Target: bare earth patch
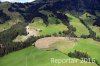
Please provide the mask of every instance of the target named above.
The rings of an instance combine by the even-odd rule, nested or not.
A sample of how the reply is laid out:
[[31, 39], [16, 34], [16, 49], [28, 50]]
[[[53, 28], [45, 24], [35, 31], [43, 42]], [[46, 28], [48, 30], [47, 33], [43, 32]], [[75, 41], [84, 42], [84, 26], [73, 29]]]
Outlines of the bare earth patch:
[[32, 28], [31, 28], [28, 26], [26, 26], [27, 35], [19, 35], [12, 41], [17, 42], [23, 42], [29, 38], [31, 36], [38, 36], [38, 31], [36, 29]]
[[38, 31], [35, 29], [30, 28], [28, 25], [26, 28], [26, 30], [28, 34], [27, 36], [38, 36]]
[[[69, 38], [65, 37], [48, 37], [40, 39], [35, 42], [35, 46], [40, 49], [45, 49], [49, 48], [53, 47], [51, 48], [56, 47], [57, 50], [59, 48], [60, 50], [62, 46], [63, 48], [66, 47], [70, 48], [75, 46], [75, 38], [71, 38], [74, 40], [69, 40]], [[77, 39], [76, 38], [76, 40], [77, 40]]]

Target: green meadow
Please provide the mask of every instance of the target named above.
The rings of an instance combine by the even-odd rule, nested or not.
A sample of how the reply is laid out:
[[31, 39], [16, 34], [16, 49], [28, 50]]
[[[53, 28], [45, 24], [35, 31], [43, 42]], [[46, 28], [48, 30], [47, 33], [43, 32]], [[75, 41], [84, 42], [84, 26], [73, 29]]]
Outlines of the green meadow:
[[12, 22], [7, 22], [3, 24], [0, 24], [0, 32], [1, 32], [10, 28], [13, 24]]
[[50, 23], [48, 26], [45, 25], [42, 19], [38, 19], [34, 20], [34, 22], [29, 24], [30, 29], [31, 28], [40, 29], [43, 31], [38, 33], [40, 34], [38, 35], [51, 35], [55, 33], [57, 33], [61, 31], [68, 30], [68, 29], [65, 25], [61, 23], [57, 24], [54, 23], [54, 24], [51, 23], [52, 21], [51, 20], [54, 20], [50, 18], [49, 21], [50, 21], [51, 25]]
[[58, 51], [46, 51], [39, 49], [36, 48], [31, 46], [31, 47], [26, 48], [22, 50], [11, 53], [9, 55], [5, 55], [5, 56], [0, 58], [0, 66], [80, 66], [80, 65], [81, 64], [81, 65], [82, 66], [97, 66], [97, 65], [93, 63], [80, 63], [81, 62], [80, 61], [79, 59], [77, 63], [51, 63], [51, 58], [60, 59], [67, 59], [71, 58], [66, 55]]
[[[43, 49], [39, 49], [35, 47], [31, 46], [21, 50], [13, 52], [9, 54], [4, 56], [5, 57], [0, 57], [0, 66], [81, 66], [79, 65], [84, 66], [98, 66], [94, 63], [81, 63], [80, 64], [81, 60], [74, 58], [74, 59], [79, 61], [76, 63], [51, 63], [51, 58], [60, 59], [70, 59], [68, 58], [73, 59], [67, 55], [70, 52], [72, 52], [76, 50], [78, 51], [85, 52], [92, 58], [97, 60], [100, 65], [100, 42], [95, 41], [91, 39], [86, 39], [78, 38], [80, 39], [76, 42], [66, 41], [64, 40], [53, 43], [50, 47], [48, 51]], [[41, 18], [36, 18], [30, 23], [29, 24], [30, 29], [38, 29], [43, 30], [39, 32], [40, 37], [42, 35], [51, 35], [55, 33], [59, 33], [61, 31], [68, 30], [67, 26], [61, 23], [62, 22], [58, 19], [51, 17], [47, 20], [49, 21], [49, 25], [47, 27]], [[79, 37], [82, 35], [89, 35], [89, 30], [81, 23], [79, 19], [69, 14], [66, 14], [68, 17], [71, 25], [76, 28], [76, 30], [75, 34]], [[15, 24], [11, 22], [7, 22], [1, 25], [0, 26], [0, 32], [4, 30], [3, 29], [7, 30], [8, 29], [13, 25]], [[13, 41], [22, 42], [26, 40], [27, 38], [27, 37], [23, 35], [20, 35], [16, 37]], [[93, 27], [93, 29], [91, 29], [97, 33], [97, 36], [100, 36], [99, 31], [100, 33], [99, 27]], [[57, 25], [56, 23], [57, 19], [59, 22]], [[84, 15], [81, 17], [84, 17], [85, 19]], [[86, 17], [86, 14], [85, 15]], [[55, 49], [57, 50], [54, 50]]]
[[92, 26], [95, 21], [96, 20], [92, 20], [96, 18], [96, 16], [90, 14], [86, 12], [87, 13], [85, 13], [79, 17], [82, 19], [83, 19], [86, 24], [91, 26], [91, 24]]
[[[100, 66], [100, 28], [99, 23], [100, 19], [100, 7], [99, 0], [86, 0], [88, 1], [82, 0], [36, 0], [32, 1], [30, 0], [26, 2], [27, 1], [23, 0], [20, 2], [21, 0], [0, 0], [0, 66]], [[96, 61], [97, 62], [92, 62], [91, 59], [94, 61], [95, 59]]]
[[18, 19], [15, 20], [17, 21], [12, 20], [8, 20], [6, 23], [2, 24], [0, 24], [0, 32], [1, 32], [8, 29], [12, 26], [19, 22], [22, 22]]
[[66, 14], [68, 17], [71, 25], [76, 28], [76, 30], [75, 34], [79, 37], [82, 35], [89, 35], [89, 32], [87, 28], [81, 23], [79, 19], [69, 14]]
[[97, 60], [100, 65], [100, 42], [97, 42], [92, 39], [79, 39], [81, 40], [77, 43], [75, 47], [71, 49], [66, 51], [67, 52], [71, 51], [72, 52], [76, 50], [78, 51], [85, 52], [92, 58]]

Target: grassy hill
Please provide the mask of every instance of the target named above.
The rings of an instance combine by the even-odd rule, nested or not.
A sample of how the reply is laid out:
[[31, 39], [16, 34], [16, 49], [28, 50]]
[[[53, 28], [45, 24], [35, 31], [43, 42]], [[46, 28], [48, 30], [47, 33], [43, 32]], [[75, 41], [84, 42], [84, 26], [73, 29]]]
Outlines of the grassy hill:
[[[72, 58], [67, 55], [70, 52], [74, 52], [72, 51], [77, 50], [81, 52], [87, 52], [88, 54], [91, 58], [95, 58], [98, 62], [100, 65], [100, 60], [97, 58], [100, 58], [99, 54], [100, 48], [99, 50], [100, 46], [99, 47], [100, 43], [100, 42], [95, 41], [91, 39], [86, 39], [78, 38], [81, 39], [77, 42], [73, 42], [76, 44], [73, 48], [68, 48], [70, 49], [66, 48], [69, 47], [69, 45], [66, 47], [66, 43], [70, 44], [69, 41], [61, 41], [54, 43], [51, 47], [59, 49], [56, 51], [48, 51], [40, 49], [35, 48], [37, 47], [32, 47], [32, 46], [25, 49], [14, 52], [7, 55], [4, 55], [6, 56], [0, 58], [0, 65], [3, 66], [14, 66], [12, 65], [23, 66], [27, 65], [30, 66], [52, 66], [50, 65], [55, 66], [67, 66], [65, 65], [74, 66], [81, 66], [79, 65], [88, 66], [98, 66], [94, 63], [86, 63], [80, 64], [80, 61], [82, 60], [78, 60], [78, 63], [74, 64], [70, 63], [64, 64], [54, 64], [50, 63], [50, 58], [68, 58], [66, 59], [70, 58]], [[32, 22], [27, 25], [28, 27], [29, 25], [30, 29], [40, 29], [43, 31], [40, 31], [38, 35], [40, 36], [45, 35], [43, 36], [48, 35], [53, 35], [55, 33], [59, 33], [60, 31], [64, 31], [64, 30], [68, 31], [68, 29], [66, 25], [65, 25], [61, 22], [58, 24], [56, 24], [56, 19], [57, 21], [56, 17], [55, 20], [51, 18], [49, 20], [49, 24], [47, 27], [46, 25], [41, 18], [34, 18]], [[87, 35], [89, 34], [89, 30], [87, 29], [85, 25], [82, 24], [78, 18], [73, 16], [69, 14], [65, 14], [67, 15], [69, 19], [69, 23], [76, 28], [75, 36], [76, 34], [79, 38], [82, 35]], [[1, 27], [2, 28], [0, 29], [5, 28], [5, 30], [9, 29], [14, 23], [10, 22], [7, 22], [1, 25], [2, 26], [4, 25], [4, 27]], [[25, 34], [24, 36], [20, 36], [20, 35], [16, 37], [13, 41], [23, 42], [23, 40], [27, 40], [25, 38]], [[97, 35], [99, 35], [99, 34], [97, 30], [98, 29], [100, 28], [95, 27], [98, 28], [93, 30], [98, 33]], [[11, 23], [12, 24], [7, 24], [7, 23]], [[54, 22], [51, 21], [54, 20]], [[19, 57], [20, 59], [20, 60], [18, 59]], [[1, 31], [3, 31], [2, 29]], [[42, 61], [44, 62], [41, 62]]]
[[[41, 29], [43, 31], [39, 32], [39, 35], [51, 35], [55, 33], [59, 33], [60, 31], [63, 31], [66, 30], [67, 31], [68, 30], [67, 27], [63, 24], [62, 23], [56, 24], [56, 23], [54, 23], [54, 22], [56, 22], [56, 20], [50, 18], [50, 20], [52, 20], [52, 21], [49, 21], [49, 25], [47, 26], [44, 24], [43, 20], [41, 18], [36, 18], [33, 23], [30, 23], [29, 26], [30, 26], [30, 28]], [[54, 21], [54, 22], [51, 22]], [[56, 18], [55, 18], [56, 19]], [[52, 23], [53, 23], [53, 24]]]
[[100, 60], [97, 58], [100, 58], [99, 54], [100, 50], [99, 47], [100, 49], [100, 44], [99, 46], [100, 42], [97, 42], [91, 39], [80, 39], [80, 41], [78, 43], [71, 51], [77, 50], [83, 52], [87, 52], [91, 58], [93, 58], [97, 60], [100, 65]]
[[96, 16], [90, 14], [86, 12], [87, 13], [85, 13], [79, 17], [82, 18], [86, 24], [91, 25], [89, 26], [93, 25], [94, 21], [95, 23]]
[[[81, 17], [84, 21], [91, 29], [92, 30], [95, 32], [96, 32], [96, 36], [100, 37], [98, 36], [100, 36], [99, 34], [100, 28], [97, 26], [93, 26], [93, 25], [96, 20], [95, 20], [97, 17], [88, 13], [86, 13], [80, 16], [80, 19]], [[99, 13], [98, 12], [98, 14], [99, 14]]]
[[[0, 3], [0, 18], [1, 20], [4, 19], [0, 25], [0, 66], [96, 66], [100, 65], [100, 27], [99, 25], [100, 17], [99, 10], [100, 12], [99, 5], [99, 0], [86, 0], [82, 1], [78, 0], [72, 1], [74, 0], [64, 0], [58, 1], [60, 0], [56, 0], [53, 2], [48, 1], [50, 0], [45, 1], [40, 0], [36, 0], [36, 1], [29, 3], [16, 3], [4, 2]], [[77, 58], [78, 57], [71, 57], [68, 55], [70, 52], [74, 52], [76, 50], [80, 52], [75, 55], [79, 57], [85, 55], [85, 52], [91, 58], [95, 59], [98, 62], [93, 63], [89, 62], [80, 63], [82, 62], [82, 60]], [[76, 63], [51, 63], [51, 58], [60, 59], [69, 59], [78, 60], [78, 62]], [[41, 44], [40, 45], [44, 44], [46, 47], [50, 40], [52, 44], [50, 44], [48, 48], [44, 48], [44, 49], [36, 47], [35, 41], [36, 42], [42, 39], [46, 39], [39, 43]], [[65, 40], [61, 39], [60, 40], [59, 37], [63, 37]], [[8, 16], [10, 18], [8, 19], [4, 18]], [[47, 40], [48, 36], [53, 39], [48, 39]], [[57, 40], [53, 38], [52, 37], [59, 39], [58, 42]], [[97, 22], [97, 24], [93, 24]], [[86, 55], [85, 58], [87, 58]], [[80, 57], [83, 58], [85, 57]], [[83, 51], [83, 55], [82, 53]]]
[[82, 35], [89, 35], [89, 30], [85, 27], [86, 26], [82, 24], [79, 19], [69, 14], [66, 14], [69, 18], [71, 26], [72, 24], [74, 28], [75, 26], [76, 30], [75, 34], [79, 37]]
[[12, 53], [1, 58], [0, 59], [0, 66], [14, 66], [12, 65], [19, 66], [52, 66], [50, 65], [55, 66], [67, 66], [65, 65], [72, 66], [80, 66], [80, 63], [81, 64], [81, 66], [97, 66], [96, 64], [92, 63], [82, 63], [82, 65], [81, 63], [78, 62], [74, 64], [68, 63], [69, 64], [64, 63], [66, 64], [61, 63], [59, 64], [60, 63], [54, 64], [56, 63], [51, 63], [51, 58], [60, 59], [67, 59], [71, 57], [66, 56], [68, 55], [63, 54], [58, 51], [47, 51], [41, 50], [31, 46], [32, 47], [29, 47], [25, 49]]

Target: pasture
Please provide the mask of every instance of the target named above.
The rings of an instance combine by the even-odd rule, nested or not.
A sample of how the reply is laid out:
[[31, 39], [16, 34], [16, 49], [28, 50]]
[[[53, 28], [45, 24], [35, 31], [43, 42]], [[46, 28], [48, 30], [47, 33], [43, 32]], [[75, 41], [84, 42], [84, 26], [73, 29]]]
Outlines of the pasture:
[[70, 49], [71, 50], [66, 50], [66, 52], [70, 52], [69, 51], [73, 52], [75, 50], [83, 52], [85, 52], [92, 58], [96, 59], [100, 65], [100, 58], [99, 60], [100, 56], [100, 42], [95, 41], [92, 39], [80, 39], [79, 42], [78, 41], [74, 48]]
[[84, 66], [98, 66], [96, 64], [92, 63], [79, 63], [80, 61], [79, 59], [77, 63], [58, 63], [60, 64], [56, 63], [51, 63], [51, 58], [60, 59], [67, 59], [71, 58], [66, 55], [58, 51], [47, 51], [41, 50], [31, 46], [31, 47], [26, 48], [22, 50], [17, 51], [9, 54], [10, 55], [5, 55], [5, 56], [0, 58], [0, 66], [81, 66], [79, 65]]
[[35, 19], [34, 22], [29, 24], [29, 26], [30, 28], [39, 29], [43, 31], [39, 32], [39, 35], [51, 35], [55, 33], [59, 33], [61, 31], [68, 30], [67, 26], [66, 26], [63, 24], [62, 23], [58, 24], [48, 24], [50, 25], [46, 26], [42, 19]]
[[75, 34], [79, 37], [82, 35], [89, 35], [89, 32], [87, 28], [81, 23], [79, 19], [69, 14], [66, 14], [69, 18], [70, 23], [72, 26], [76, 28], [76, 30]]

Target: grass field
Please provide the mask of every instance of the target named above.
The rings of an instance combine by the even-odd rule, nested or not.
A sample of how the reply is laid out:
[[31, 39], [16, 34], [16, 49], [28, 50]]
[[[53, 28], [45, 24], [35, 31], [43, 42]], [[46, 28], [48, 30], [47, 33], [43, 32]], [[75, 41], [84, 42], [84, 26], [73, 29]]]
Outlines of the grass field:
[[[51, 63], [51, 58], [60, 59], [67, 59], [71, 58], [67, 56], [67, 53], [75, 51], [75, 50], [83, 52], [87, 52], [90, 57], [91, 55], [91, 58], [96, 59], [100, 65], [100, 42], [97, 42], [91, 39], [84, 39], [80, 38], [81, 39], [76, 42], [72, 42], [68, 40], [69, 41], [64, 40], [60, 40], [52, 44], [49, 49], [58, 49], [56, 50], [51, 50], [47, 51], [42, 49], [39, 49], [35, 47], [31, 46], [27, 48], [14, 52], [13, 52], [9, 54], [4, 56], [5, 57], [0, 57], [0, 66], [98, 66], [94, 63], [80, 63], [81, 59], [80, 61], [79, 59], [77, 63], [60, 63], [62, 64]], [[38, 18], [36, 18], [33, 23], [31, 23], [30, 22], [29, 27], [35, 29], [40, 29], [43, 31], [39, 32], [39, 35], [51, 35], [55, 33], [58, 33], [59, 31], [68, 30], [66, 25], [65, 27], [65, 25], [61, 23], [57, 24], [53, 23], [57, 20], [54, 18], [49, 18], [49, 21], [50, 23], [47, 27], [44, 23], [42, 19]], [[74, 26], [76, 29], [76, 30], [75, 34], [79, 37], [82, 35], [88, 35], [89, 33], [88, 29], [79, 21], [79, 19], [69, 14], [65, 14], [69, 17], [70, 21], [70, 24]], [[0, 32], [3, 31], [4, 28], [5, 30], [10, 28], [14, 23], [10, 22], [11, 23], [7, 22], [5, 24], [1, 24], [0, 27]], [[23, 36], [17, 36], [14, 41], [22, 41], [26, 40], [27, 37], [22, 35]], [[93, 29], [97, 34], [97, 36], [100, 36], [100, 32], [99, 27], [94, 27]], [[84, 15], [83, 16], [85, 19]]]
[[[39, 50], [33, 47], [29, 47], [29, 48], [24, 49], [20, 51], [12, 53], [2, 58], [0, 58], [1, 59], [0, 62], [0, 66], [48, 66], [46, 65], [50, 66], [51, 65], [50, 60], [50, 58], [54, 57], [55, 58], [62, 58], [62, 57], [66, 58], [66, 55], [62, 54], [61, 53], [57, 51], [53, 52], [54, 51], [47, 51], [49, 52], [45, 51]], [[52, 65], [57, 66], [55, 64]], [[59, 64], [58, 66], [60, 66]]]
[[70, 58], [66, 55], [58, 51], [46, 51], [40, 50], [36, 48], [31, 46], [32, 47], [29, 47], [25, 49], [15, 52], [11, 53], [10, 54], [0, 58], [0, 66], [80, 66], [80, 65], [81, 64], [81, 66], [97, 66], [96, 64], [92, 63], [71, 63], [72, 64], [68, 63], [64, 63], [66, 64], [60, 63], [62, 64], [51, 63], [51, 58], [60, 59], [66, 59]]
[[93, 24], [95, 20], [92, 20], [96, 18], [97, 17], [88, 13], [84, 13], [84, 14], [79, 17], [84, 20], [84, 22], [88, 25], [93, 25]]
[[[34, 20], [34, 22], [29, 24], [30, 28], [41, 29], [43, 31], [38, 33], [40, 34], [38, 35], [51, 35], [55, 33], [57, 33], [64, 30], [68, 30], [66, 26], [63, 24], [62, 23], [58, 24], [49, 24], [46, 28], [46, 25], [44, 24], [42, 19], [40, 19], [36, 20], [38, 19]], [[50, 20], [51, 20], [51, 19], [50, 18]]]
[[[92, 39], [80, 39], [75, 45], [74, 47], [70, 47], [71, 45], [70, 44], [74, 42], [70, 42], [69, 44], [69, 41], [59, 41], [51, 45], [51, 47], [55, 48], [62, 52], [63, 53], [67, 53], [72, 52], [76, 50], [78, 51], [85, 52], [92, 58], [97, 60], [100, 65], [100, 58], [99, 60], [100, 56], [100, 42], [95, 41]], [[66, 46], [66, 44], [67, 42], [68, 44], [67, 45], [69, 46]], [[65, 49], [65, 47], [66, 47], [66, 48]], [[67, 49], [67, 47], [68, 47], [68, 48]]]
[[[95, 20], [92, 19], [96, 19], [96, 16], [92, 15], [88, 13], [85, 13], [81, 16], [79, 17], [82, 18], [87, 25], [94, 28], [91, 29], [95, 32], [96, 32], [96, 36], [99, 36], [100, 38], [100, 27], [94, 26], [92, 26], [95, 21]], [[88, 16], [89, 16], [89, 17], [88, 18]]]
[[55, 49], [56, 49], [64, 53], [66, 53], [65, 50], [68, 50], [74, 47], [75, 46], [75, 42], [68, 40], [60, 40], [50, 45], [49, 49], [52, 49], [50, 50]]
[[35, 18], [33, 22], [32, 20], [33, 23], [30, 23], [29, 26], [30, 28], [34, 28], [39, 29], [40, 27], [41, 30], [45, 28], [46, 26], [41, 18]]
[[17, 19], [15, 23], [13, 20], [10, 20], [4, 23], [5, 24], [0, 24], [0, 32], [1, 32], [8, 29], [12, 26], [21, 21], [18, 19]]
[[76, 30], [75, 34], [79, 37], [82, 35], [89, 35], [89, 32], [87, 28], [81, 23], [79, 19], [69, 14], [66, 14], [69, 18], [71, 26], [72, 24], [74, 28], [75, 26]]
[[55, 25], [57, 24], [53, 24], [51, 25], [50, 25], [45, 28], [44, 28], [42, 32], [40, 32], [40, 35], [51, 35], [55, 33], [57, 33], [61, 31], [68, 30], [66, 26], [62, 24], [59, 24]]
[[17, 42], [23, 42], [29, 37], [24, 35], [23, 35], [19, 35], [12, 41]]
[[3, 24], [0, 24], [0, 32], [1, 32], [10, 28], [13, 24], [12, 22], [7, 22]]
[[[74, 48], [69, 51], [72, 51], [77, 50], [83, 52], [87, 52], [90, 57], [95, 58], [98, 62], [100, 65], [100, 58], [99, 60], [100, 56], [100, 42], [97, 42], [92, 39], [80, 39], [80, 40]], [[68, 52], [68, 51], [69, 50], [65, 51]]]

